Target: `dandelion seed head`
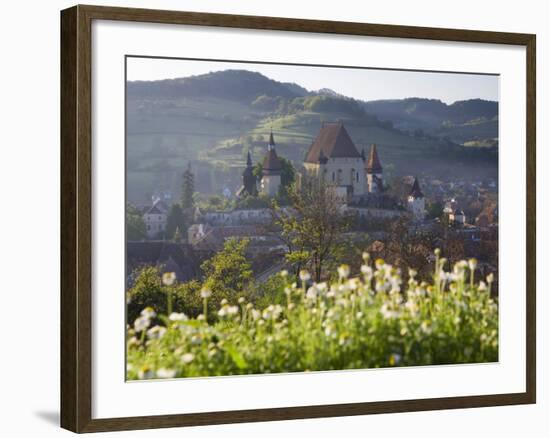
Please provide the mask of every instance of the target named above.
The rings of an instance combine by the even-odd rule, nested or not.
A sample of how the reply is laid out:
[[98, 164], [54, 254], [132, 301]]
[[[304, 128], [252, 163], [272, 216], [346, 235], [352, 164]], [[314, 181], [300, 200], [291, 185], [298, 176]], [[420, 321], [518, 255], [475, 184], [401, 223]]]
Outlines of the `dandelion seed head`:
[[153, 318], [156, 316], [156, 312], [155, 311], [152, 307], [148, 306], [143, 309], [140, 314], [145, 318]]
[[156, 372], [156, 377], [159, 378], [174, 378], [176, 375], [176, 370], [163, 368], [159, 368]]
[[174, 312], [169, 315], [169, 319], [172, 321], [185, 321], [188, 319], [186, 315], [183, 313], [178, 313]]
[[186, 353], [181, 356], [181, 360], [184, 364], [188, 364], [192, 362], [193, 361], [195, 357], [193, 353]]
[[142, 316], [139, 316], [134, 322], [134, 328], [136, 332], [140, 332], [148, 328], [150, 324], [150, 319], [146, 317]]
[[341, 279], [347, 279], [350, 274], [350, 268], [348, 265], [344, 264], [337, 268], [337, 270], [340, 278]]
[[162, 283], [166, 286], [172, 286], [176, 280], [176, 274], [173, 272], [167, 272], [162, 275]]
[[154, 340], [162, 338], [166, 332], [167, 328], [157, 325], [147, 331], [147, 334], [148, 338]]

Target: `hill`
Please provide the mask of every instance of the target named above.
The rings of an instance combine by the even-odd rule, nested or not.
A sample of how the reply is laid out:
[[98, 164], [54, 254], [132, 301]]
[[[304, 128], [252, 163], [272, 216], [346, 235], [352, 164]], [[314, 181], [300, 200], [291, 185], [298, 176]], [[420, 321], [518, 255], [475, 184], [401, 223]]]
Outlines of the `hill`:
[[381, 120], [391, 120], [396, 128], [407, 131], [417, 132], [422, 131], [442, 138], [446, 137], [460, 144], [477, 141], [481, 143], [489, 140], [498, 139], [498, 102], [476, 99], [455, 102], [450, 105], [444, 103], [439, 100], [419, 98], [410, 98], [398, 100], [378, 100], [363, 103], [364, 108], [369, 112], [376, 114]]
[[152, 99], [167, 98], [172, 99], [198, 97], [204, 98], [209, 97], [248, 102], [261, 95], [266, 95], [272, 97], [292, 98], [307, 95], [308, 91], [294, 83], [281, 83], [268, 78], [259, 73], [242, 70], [226, 70], [182, 78], [153, 81], [130, 81], [127, 85], [128, 95], [134, 98], [145, 98]]
[[[197, 177], [197, 188], [204, 193], [220, 193], [225, 186], [233, 191], [238, 187], [246, 153], [250, 150], [255, 161], [262, 159], [270, 129], [274, 132], [278, 152], [299, 166], [309, 146], [315, 137], [323, 121], [342, 120], [359, 149], [376, 142], [388, 175], [419, 173], [448, 175], [453, 173], [486, 172], [487, 158], [494, 168], [495, 147], [484, 153], [481, 164], [471, 157], [481, 148], [471, 147], [468, 153], [448, 136], [441, 134], [441, 119], [448, 120], [447, 131], [456, 130], [456, 136], [463, 132], [462, 126], [471, 123], [470, 115], [478, 111], [481, 117], [490, 117], [491, 111], [480, 112], [476, 103], [464, 102], [456, 106], [420, 101], [414, 106], [409, 98], [407, 102], [393, 101], [363, 102], [337, 94], [325, 88], [314, 93], [296, 84], [277, 82], [260, 74], [242, 70], [228, 70], [192, 77], [149, 82], [145, 81], [127, 82], [127, 161], [128, 201], [138, 203], [145, 202], [156, 190], [169, 190], [178, 196], [181, 172], [190, 160]], [[437, 107], [450, 116], [438, 115]], [[415, 129], [401, 128], [405, 122]], [[461, 111], [469, 114], [461, 119]]]

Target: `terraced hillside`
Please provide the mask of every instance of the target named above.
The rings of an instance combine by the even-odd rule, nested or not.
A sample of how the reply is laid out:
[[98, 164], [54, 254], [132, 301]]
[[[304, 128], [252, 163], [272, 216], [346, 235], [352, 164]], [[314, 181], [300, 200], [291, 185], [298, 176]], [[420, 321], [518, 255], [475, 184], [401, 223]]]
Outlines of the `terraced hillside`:
[[[447, 135], [441, 137], [435, 130], [408, 130], [396, 128], [397, 124], [387, 118], [388, 112], [380, 111], [382, 116], [370, 110], [364, 102], [337, 95], [329, 89], [311, 93], [298, 85], [277, 82], [259, 74], [246, 71], [224, 71], [183, 79], [149, 82], [129, 82], [127, 90], [127, 173], [128, 201], [137, 203], [146, 202], [155, 190], [170, 190], [178, 197], [181, 172], [188, 162], [192, 162], [197, 189], [204, 193], [220, 193], [226, 187], [233, 191], [238, 187], [246, 153], [250, 150], [255, 161], [262, 159], [270, 129], [274, 132], [278, 153], [290, 159], [298, 167], [323, 121], [342, 120], [358, 148], [367, 148], [372, 142], [378, 145], [381, 159], [388, 174], [427, 174], [472, 173], [483, 175], [496, 172], [496, 148], [477, 148], [488, 144], [469, 144], [471, 151], [459, 145]], [[459, 123], [451, 127], [469, 141], [476, 141], [462, 131]], [[483, 160], [471, 160], [471, 154], [479, 151]]]

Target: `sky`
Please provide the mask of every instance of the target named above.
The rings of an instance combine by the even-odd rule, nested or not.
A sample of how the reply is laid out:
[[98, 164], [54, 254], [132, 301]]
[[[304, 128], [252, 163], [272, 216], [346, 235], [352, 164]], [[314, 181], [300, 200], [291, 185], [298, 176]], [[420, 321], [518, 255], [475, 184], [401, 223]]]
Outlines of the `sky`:
[[274, 80], [282, 82], [293, 82], [311, 91], [323, 88], [329, 88], [340, 94], [362, 100], [397, 99], [416, 97], [438, 99], [448, 104], [461, 100], [476, 98], [498, 101], [499, 93], [499, 83], [498, 76], [467, 73], [452, 73], [394, 70], [384, 70], [360, 68], [330, 67], [317, 67], [290, 65], [228, 62], [155, 58], [127, 58], [127, 77], [128, 81], [141, 80], [154, 80], [180, 78], [231, 69], [242, 69], [258, 72]]

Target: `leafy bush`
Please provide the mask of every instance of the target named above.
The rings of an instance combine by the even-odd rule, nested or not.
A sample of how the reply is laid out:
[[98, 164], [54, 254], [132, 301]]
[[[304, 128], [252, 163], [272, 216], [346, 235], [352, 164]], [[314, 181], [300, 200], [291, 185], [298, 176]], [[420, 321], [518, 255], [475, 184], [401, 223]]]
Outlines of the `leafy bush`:
[[[498, 305], [490, 296], [491, 278], [474, 285], [475, 260], [458, 262], [449, 273], [443, 269], [447, 262], [436, 254], [435, 273], [431, 284], [417, 281], [415, 272], [410, 270], [406, 287], [402, 287], [402, 274], [382, 260], [377, 260], [372, 267], [366, 254], [361, 278], [349, 278], [349, 268], [344, 265], [338, 269], [339, 279], [331, 284], [321, 283], [309, 285], [310, 273], [300, 272], [301, 285], [290, 284], [284, 272], [286, 301], [284, 305], [272, 304], [260, 309], [240, 298], [236, 304], [223, 300], [217, 312], [217, 322], [209, 324], [203, 315], [193, 319], [180, 312], [160, 317], [162, 324], [151, 327], [157, 312], [147, 307], [128, 330], [127, 346], [128, 378], [133, 379], [266, 373], [421, 365], [492, 362], [498, 360]], [[206, 308], [210, 293], [203, 291], [201, 297]]]

